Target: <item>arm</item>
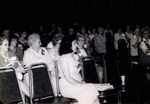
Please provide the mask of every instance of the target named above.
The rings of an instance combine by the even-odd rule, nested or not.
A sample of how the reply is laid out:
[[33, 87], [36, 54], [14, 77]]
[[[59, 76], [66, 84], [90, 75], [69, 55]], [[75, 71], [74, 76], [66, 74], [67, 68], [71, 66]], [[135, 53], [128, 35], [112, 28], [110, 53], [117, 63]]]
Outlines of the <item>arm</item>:
[[59, 65], [66, 80], [67, 81], [72, 84], [81, 84], [83, 82], [80, 82], [72, 78], [70, 74], [70, 70], [66, 62], [62, 60], [62, 61], [59, 62]]

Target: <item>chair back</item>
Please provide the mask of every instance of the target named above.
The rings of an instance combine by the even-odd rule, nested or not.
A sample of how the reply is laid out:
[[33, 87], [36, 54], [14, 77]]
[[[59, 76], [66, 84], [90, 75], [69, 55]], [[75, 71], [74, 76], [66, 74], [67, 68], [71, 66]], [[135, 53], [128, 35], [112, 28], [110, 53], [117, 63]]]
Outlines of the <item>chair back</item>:
[[138, 45], [138, 49], [139, 61], [139, 65], [150, 66], [150, 56], [146, 55]]
[[127, 44], [124, 39], [119, 39], [118, 42], [118, 48], [119, 54], [118, 58], [119, 62], [119, 67], [121, 75], [127, 75], [129, 72], [131, 68], [131, 63], [129, 51], [127, 47]]
[[50, 79], [48, 69], [45, 63], [39, 63], [37, 64], [32, 64], [29, 68], [29, 74], [31, 82], [29, 85], [30, 87], [29, 86], [30, 90], [30, 95], [32, 98], [30, 99], [38, 99], [50, 96], [53, 96], [53, 93]]
[[97, 72], [94, 59], [92, 58], [94, 57], [83, 57], [82, 60], [83, 64], [82, 75], [84, 79], [85, 82], [88, 83], [100, 83], [100, 79]]
[[114, 54], [107, 54], [104, 56], [106, 71], [105, 75], [107, 75], [105, 77], [107, 78], [106, 83], [110, 83], [111, 84], [115, 86], [113, 87], [120, 87], [121, 85], [121, 77], [118, 64], [117, 60]]
[[0, 71], [0, 101], [5, 104], [9, 103], [14, 104], [16, 104], [18, 102], [22, 102], [23, 100], [21, 94], [20, 88], [19, 87], [18, 80], [16, 76], [15, 70], [12, 68], [1, 68]]

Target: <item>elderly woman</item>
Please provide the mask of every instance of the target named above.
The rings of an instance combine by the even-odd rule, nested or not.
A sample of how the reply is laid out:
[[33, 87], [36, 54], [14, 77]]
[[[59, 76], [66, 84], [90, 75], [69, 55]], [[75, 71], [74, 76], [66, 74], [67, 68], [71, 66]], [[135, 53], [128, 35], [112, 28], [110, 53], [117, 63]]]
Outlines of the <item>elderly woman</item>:
[[[52, 60], [51, 61], [50, 57], [46, 49], [47, 48], [41, 47], [41, 40], [39, 34], [33, 33], [29, 35], [28, 39], [28, 43], [29, 47], [24, 53], [23, 59], [23, 63], [28, 67], [33, 64], [44, 62], [46, 65], [47, 63], [48, 68], [51, 73], [51, 74], [55, 72], [54, 68], [55, 70]], [[51, 76], [51, 80], [54, 93], [55, 96], [56, 92], [56, 81], [52, 79], [56, 78], [53, 76]], [[29, 80], [27, 74], [25, 78], [27, 83], [30, 83], [28, 82]]]
[[27, 96], [29, 96], [29, 88], [27, 84], [25, 82], [24, 84], [22, 73], [26, 73], [26, 71], [21, 63], [17, 57], [13, 52], [8, 50], [9, 46], [8, 47], [9, 41], [8, 43], [8, 38], [4, 37], [6, 36], [1, 36], [3, 37], [0, 37], [0, 68], [5, 67], [14, 67], [15, 70], [17, 74], [18, 82], [22, 92]]

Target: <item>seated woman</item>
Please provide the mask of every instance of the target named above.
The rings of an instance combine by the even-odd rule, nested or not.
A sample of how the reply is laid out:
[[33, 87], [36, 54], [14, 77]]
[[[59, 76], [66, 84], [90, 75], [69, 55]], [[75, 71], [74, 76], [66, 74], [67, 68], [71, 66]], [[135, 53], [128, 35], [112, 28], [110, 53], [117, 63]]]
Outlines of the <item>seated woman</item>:
[[85, 83], [82, 78], [80, 73], [81, 67], [81, 66], [78, 60], [79, 57], [77, 56], [73, 50], [74, 50], [73, 43], [72, 45], [73, 40], [70, 39], [70, 36], [67, 36], [62, 39], [61, 44], [59, 49], [60, 59], [58, 61], [59, 74], [60, 80], [59, 78], [59, 83], [60, 93], [65, 97], [74, 98], [78, 100], [78, 104], [99, 104], [98, 95], [99, 95], [98, 90], [97, 90], [95, 85], [91, 83]]
[[8, 52], [9, 45], [8, 47], [9, 41], [8, 43], [8, 38], [4, 37], [6, 36], [1, 36], [0, 39], [0, 67], [14, 67], [14, 68], [17, 73], [17, 77], [19, 82], [19, 86], [20, 86], [22, 92], [27, 96], [29, 96], [29, 86], [25, 83], [24, 82], [23, 78], [22, 73], [25, 73], [26, 71], [21, 63], [17, 57], [13, 52], [9, 51]]
[[[72, 42], [75, 48], [74, 47], [74, 51], [77, 49], [76, 53], [77, 51], [77, 56], [78, 54], [81, 59], [82, 59], [82, 57], [90, 56], [93, 57], [92, 54], [92, 50], [89, 48], [84, 46], [85, 44], [85, 40], [83, 35], [77, 35], [74, 41]], [[100, 64], [94, 63], [96, 64], [96, 68], [98, 72], [100, 78], [100, 82], [102, 82], [103, 76], [103, 68]]]
[[[52, 60], [51, 60], [49, 55], [46, 49], [47, 48], [41, 47], [41, 40], [39, 34], [33, 33], [29, 35], [28, 39], [28, 43], [29, 47], [24, 53], [23, 59], [23, 63], [28, 67], [33, 64], [39, 63], [43, 62], [44, 63], [48, 66], [48, 68], [51, 73], [51, 74], [55, 72], [55, 70]], [[55, 76], [51, 76], [51, 80], [54, 93], [55, 96], [56, 92], [56, 81], [52, 79], [56, 77]], [[25, 77], [26, 82], [29, 83], [29, 80], [27, 74]]]
[[139, 64], [144, 65], [150, 65], [150, 38], [149, 40], [150, 34], [150, 28], [146, 26], [144, 26], [141, 30], [142, 41], [139, 43]]
[[22, 61], [23, 55], [23, 50], [19, 47], [18, 46], [18, 37], [14, 35], [10, 36], [10, 38], [9, 43], [10, 41], [9, 51], [13, 52], [18, 58], [21, 62]]

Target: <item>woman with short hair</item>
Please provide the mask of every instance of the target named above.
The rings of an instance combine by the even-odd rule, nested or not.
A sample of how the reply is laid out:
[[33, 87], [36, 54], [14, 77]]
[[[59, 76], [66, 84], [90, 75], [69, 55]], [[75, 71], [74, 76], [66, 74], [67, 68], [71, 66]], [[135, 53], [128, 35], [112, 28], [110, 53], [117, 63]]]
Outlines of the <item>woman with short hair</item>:
[[[29, 47], [24, 53], [23, 59], [23, 63], [28, 67], [33, 64], [41, 63], [45, 63], [48, 67], [48, 69], [51, 75], [52, 85], [54, 93], [55, 96], [57, 94], [56, 87], [56, 81], [54, 80], [52, 79], [55, 79], [55, 76], [52, 76], [54, 72], [55, 74], [55, 70], [53, 62], [50, 58], [49, 54], [45, 47], [41, 47], [42, 43], [41, 45], [41, 40], [39, 34], [35, 33], [33, 33], [29, 35], [28, 39], [28, 43]], [[25, 78], [27, 82], [28, 83], [29, 83], [28, 80], [29, 82], [29, 77], [27, 76], [25, 76]]]

